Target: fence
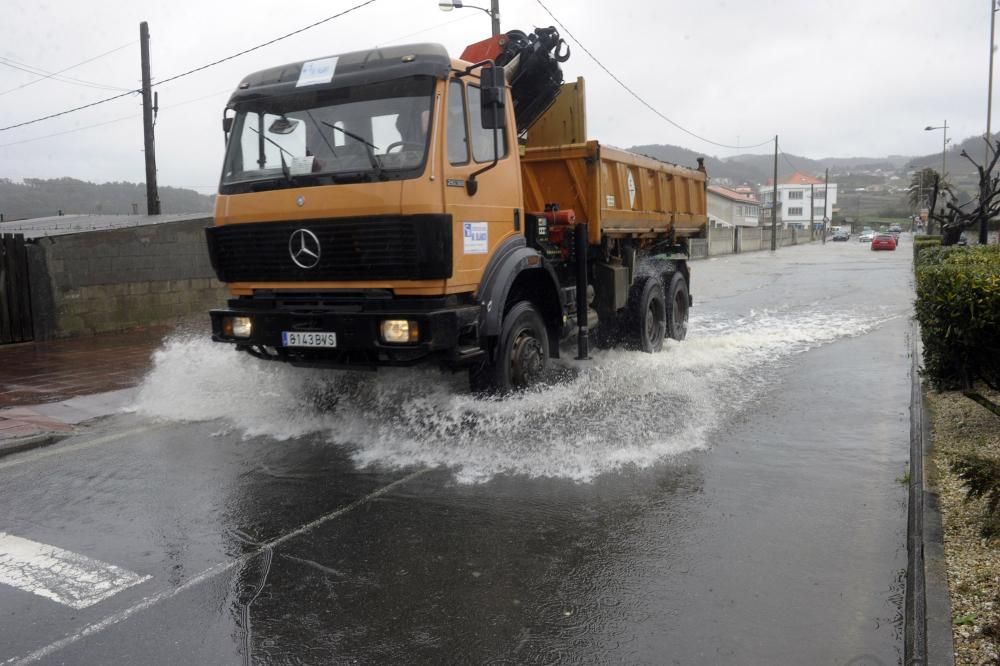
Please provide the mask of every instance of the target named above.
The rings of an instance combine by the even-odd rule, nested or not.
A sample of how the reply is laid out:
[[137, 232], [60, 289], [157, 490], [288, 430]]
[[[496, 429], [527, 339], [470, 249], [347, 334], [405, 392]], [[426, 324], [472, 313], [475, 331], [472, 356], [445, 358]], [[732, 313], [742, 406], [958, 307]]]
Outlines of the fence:
[[0, 344], [6, 344], [30, 341], [34, 338], [33, 332], [28, 261], [23, 234], [0, 234]]

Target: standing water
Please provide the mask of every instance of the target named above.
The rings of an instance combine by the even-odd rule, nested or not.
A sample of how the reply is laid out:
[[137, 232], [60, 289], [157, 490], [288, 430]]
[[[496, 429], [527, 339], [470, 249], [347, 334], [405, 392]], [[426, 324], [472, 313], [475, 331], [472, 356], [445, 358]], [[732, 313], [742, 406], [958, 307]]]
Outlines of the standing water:
[[708, 435], [759, 396], [770, 373], [790, 356], [844, 337], [860, 335], [898, 315], [886, 310], [832, 309], [815, 305], [758, 312], [735, 318], [694, 314], [686, 341], [668, 341], [660, 354], [614, 350], [594, 352], [591, 362], [556, 361], [559, 379], [530, 391], [502, 399], [480, 399], [468, 394], [464, 372], [449, 376], [434, 369], [392, 369], [366, 373], [303, 369], [258, 360], [202, 338], [174, 337], [156, 353], [154, 367], [142, 385], [133, 409], [151, 417], [182, 421], [219, 420], [247, 436], [264, 435], [281, 440], [319, 432], [333, 445], [348, 447], [358, 466], [447, 466], [460, 482], [483, 482], [501, 473], [584, 481], [624, 467], [644, 468], [670, 456], [706, 446]]

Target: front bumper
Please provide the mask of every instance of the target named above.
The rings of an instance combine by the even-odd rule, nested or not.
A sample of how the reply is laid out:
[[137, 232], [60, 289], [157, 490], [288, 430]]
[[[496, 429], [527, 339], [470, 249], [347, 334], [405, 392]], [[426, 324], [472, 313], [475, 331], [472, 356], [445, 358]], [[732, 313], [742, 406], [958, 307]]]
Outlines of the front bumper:
[[[396, 301], [371, 305], [362, 302], [314, 309], [286, 309], [237, 299], [229, 302], [229, 309], [211, 310], [212, 338], [216, 342], [234, 344], [241, 350], [263, 359], [285, 362], [296, 366], [369, 369], [385, 366], [406, 366], [436, 362], [454, 366], [465, 366], [482, 359], [478, 344], [478, 319], [480, 308], [475, 305], [448, 305], [437, 303]], [[387, 319], [404, 319], [418, 322], [420, 333], [419, 341], [412, 343], [385, 343], [380, 337], [380, 323]], [[286, 332], [332, 332], [336, 334], [336, 348], [283, 347], [282, 333]], [[223, 331], [223, 317], [249, 317], [252, 322], [251, 336], [246, 338], [227, 337]]]

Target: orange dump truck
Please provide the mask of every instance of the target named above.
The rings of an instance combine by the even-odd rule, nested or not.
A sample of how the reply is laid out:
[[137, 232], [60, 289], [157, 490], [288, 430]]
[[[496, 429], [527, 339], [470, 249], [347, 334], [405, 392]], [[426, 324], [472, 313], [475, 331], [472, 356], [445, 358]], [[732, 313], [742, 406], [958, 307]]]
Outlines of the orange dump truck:
[[658, 352], [665, 337], [684, 338], [691, 297], [686, 239], [703, 234], [706, 223], [706, 174], [587, 141], [582, 80], [564, 85], [558, 64], [568, 55], [553, 28], [526, 35], [515, 31], [469, 47], [461, 58], [451, 58], [441, 46], [429, 44], [389, 47], [289, 64], [247, 76], [231, 97], [224, 121], [227, 149], [213, 227], [207, 230], [209, 253], [218, 276], [232, 291], [227, 309], [212, 310], [213, 338], [263, 359], [303, 366], [356, 369], [434, 364], [453, 370], [468, 370], [473, 390], [491, 392], [528, 386], [540, 380], [563, 340], [577, 338], [577, 358], [587, 358], [590, 341]]

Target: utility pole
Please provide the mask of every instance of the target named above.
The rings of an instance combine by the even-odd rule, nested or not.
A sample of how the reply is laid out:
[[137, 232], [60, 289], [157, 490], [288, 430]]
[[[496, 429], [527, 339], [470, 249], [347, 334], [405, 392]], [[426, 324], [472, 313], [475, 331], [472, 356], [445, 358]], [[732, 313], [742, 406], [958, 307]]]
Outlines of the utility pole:
[[147, 22], [143, 21], [140, 26], [142, 93], [144, 148], [146, 179], [147, 213], [151, 215], [159, 215], [161, 211], [157, 185], [154, 132], [153, 124], [154, 120], [154, 110], [152, 101], [149, 50], [149, 34]]
[[772, 201], [771, 220], [771, 241], [770, 248], [772, 252], [776, 250], [777, 245], [776, 232], [777, 217], [778, 193], [777, 181], [778, 177], [778, 136], [776, 133], [775, 140], [775, 149], [774, 154], [773, 177]]
[[[829, 168], [826, 168], [824, 182], [824, 211], [823, 220], [822, 239], [822, 243], [825, 244], [827, 232], [827, 219], [828, 221], [827, 208], [829, 206], [828, 189]], [[832, 206], [830, 206], [830, 216], [832, 219]]]
[[815, 209], [813, 201], [814, 201], [814, 184], [810, 183], [810, 241], [814, 240], [815, 231], [814, 218], [814, 213]]
[[[988, 167], [991, 162], [991, 153], [993, 149], [991, 129], [992, 95], [994, 55], [995, 17], [998, 10], [996, 0], [990, 0], [991, 8], [991, 23], [988, 86], [988, 102], [986, 132], [986, 153], [984, 165]], [[985, 245], [988, 240], [988, 218], [984, 215], [980, 218], [979, 241], [980, 244]], [[990, 173], [986, 173], [988, 183], [990, 180]]]
[[492, 32], [493, 36], [497, 36], [501, 34], [499, 8], [499, 0], [491, 0], [491, 11], [490, 11], [492, 27]]
[[991, 128], [992, 94], [994, 55], [995, 17], [997, 11], [996, 0], [990, 0], [991, 8], [991, 21], [990, 44], [989, 63], [988, 86], [988, 107], [987, 112], [986, 135], [987, 145], [986, 149], [985, 164], [988, 165], [991, 160], [991, 141], [992, 143]]

